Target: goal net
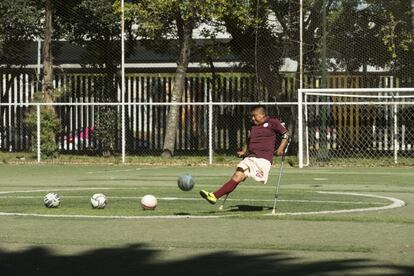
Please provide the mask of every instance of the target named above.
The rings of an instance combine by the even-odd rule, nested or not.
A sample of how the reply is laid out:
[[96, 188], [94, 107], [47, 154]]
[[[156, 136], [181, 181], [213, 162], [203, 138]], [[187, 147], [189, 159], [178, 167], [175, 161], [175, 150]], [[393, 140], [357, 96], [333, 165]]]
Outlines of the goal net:
[[299, 145], [298, 154], [300, 167], [312, 165], [375, 165], [373, 166], [398, 163], [410, 165], [414, 165], [414, 88], [382, 88], [362, 89], [300, 89], [298, 97], [298, 139]]

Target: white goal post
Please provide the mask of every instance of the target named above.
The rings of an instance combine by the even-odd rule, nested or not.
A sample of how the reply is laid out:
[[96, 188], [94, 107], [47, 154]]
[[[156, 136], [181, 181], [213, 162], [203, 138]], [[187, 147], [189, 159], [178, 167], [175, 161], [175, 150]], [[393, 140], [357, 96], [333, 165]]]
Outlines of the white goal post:
[[334, 163], [347, 160], [353, 162], [358, 159], [374, 164], [379, 160], [397, 163], [402, 159], [406, 158], [412, 161], [414, 157], [414, 88], [341, 88], [337, 89], [298, 89], [298, 160], [300, 168], [317, 163], [321, 164]]

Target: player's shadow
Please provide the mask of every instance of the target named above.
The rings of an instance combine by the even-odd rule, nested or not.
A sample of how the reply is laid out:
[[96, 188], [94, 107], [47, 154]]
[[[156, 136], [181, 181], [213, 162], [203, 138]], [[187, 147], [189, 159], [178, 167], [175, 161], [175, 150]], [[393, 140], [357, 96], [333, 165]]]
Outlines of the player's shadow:
[[165, 252], [160, 250], [147, 248], [141, 244], [117, 248], [105, 248], [88, 251], [73, 255], [61, 255], [53, 252], [44, 247], [35, 247], [20, 251], [0, 251], [0, 270], [2, 276], [21, 275], [78, 275], [202, 275], [325, 275], [335, 275], [366, 274], [367, 270], [371, 270], [392, 275], [414, 275], [414, 267], [375, 262], [371, 260], [363, 259], [308, 261], [291, 257], [284, 253], [252, 254], [241, 254], [236, 251], [215, 251], [211, 253], [199, 254], [185, 254], [190, 257], [178, 259], [175, 255], [169, 260], [165, 258]]
[[258, 212], [268, 210], [272, 210], [272, 207], [266, 206], [247, 205], [231, 205], [233, 206], [229, 206], [229, 210], [227, 211], [234, 212], [240, 212], [238, 211], [245, 212]]

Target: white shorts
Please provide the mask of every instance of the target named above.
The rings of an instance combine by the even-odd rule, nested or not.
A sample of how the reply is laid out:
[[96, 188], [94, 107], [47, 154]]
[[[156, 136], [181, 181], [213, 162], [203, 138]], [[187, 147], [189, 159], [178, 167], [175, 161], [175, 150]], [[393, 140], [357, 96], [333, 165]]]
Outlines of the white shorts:
[[236, 166], [242, 168], [247, 176], [252, 178], [257, 181], [262, 182], [266, 184], [271, 166], [271, 163], [266, 159], [262, 158], [250, 157], [246, 157]]

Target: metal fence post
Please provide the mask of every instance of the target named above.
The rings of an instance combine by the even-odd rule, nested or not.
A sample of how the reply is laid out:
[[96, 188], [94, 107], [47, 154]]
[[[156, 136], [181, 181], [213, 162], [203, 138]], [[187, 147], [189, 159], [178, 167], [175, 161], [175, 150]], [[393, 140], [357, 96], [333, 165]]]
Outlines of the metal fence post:
[[122, 125], [122, 143], [121, 147], [122, 155], [122, 162], [124, 165], [126, 161], [125, 154], [126, 156], [125, 150], [126, 144], [125, 113], [125, 34], [124, 5], [124, 0], [122, 0], [121, 3], [121, 11], [122, 9], [121, 16], [121, 95], [122, 109], [121, 107], [122, 113], [121, 117]]
[[398, 135], [398, 121], [397, 114], [398, 110], [397, 108], [397, 104], [394, 104], [393, 106], [394, 132], [394, 142], [393, 140], [394, 146], [394, 163], [397, 164], [398, 162], [398, 152], [399, 148]]
[[40, 149], [41, 143], [41, 126], [40, 109], [40, 105], [38, 104], [36, 105], [37, 115], [37, 162], [40, 163], [41, 161], [41, 147]]
[[211, 97], [210, 95], [209, 106], [209, 111], [208, 116], [209, 124], [208, 129], [209, 127], [209, 164], [211, 165], [213, 162], [213, 129], [212, 125], [213, 121], [213, 106]]
[[302, 107], [303, 103], [302, 94], [302, 89], [298, 89], [298, 154], [299, 168], [303, 168], [303, 112]]

